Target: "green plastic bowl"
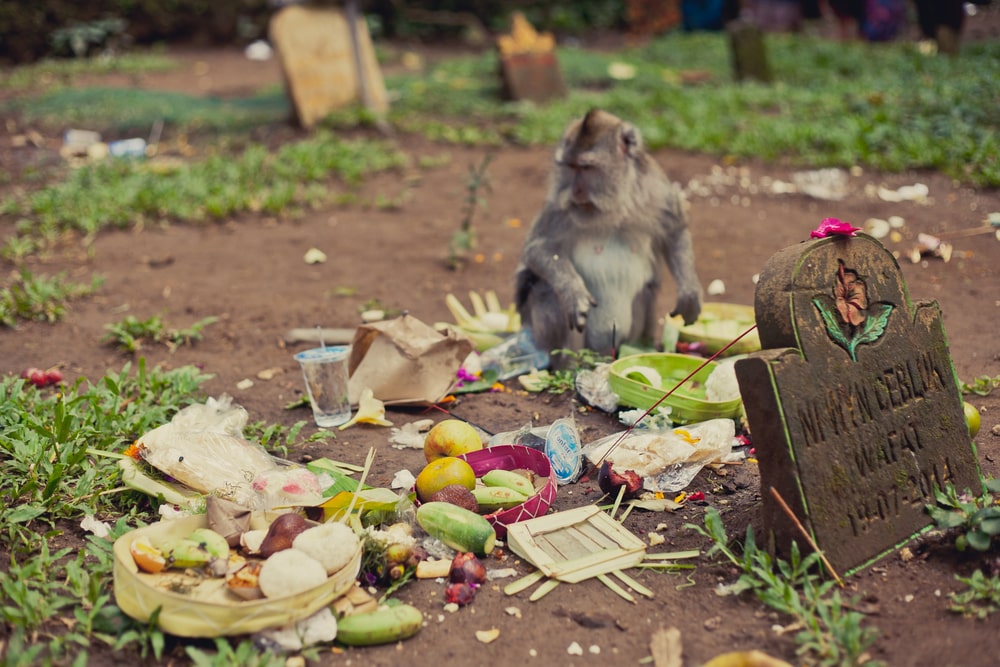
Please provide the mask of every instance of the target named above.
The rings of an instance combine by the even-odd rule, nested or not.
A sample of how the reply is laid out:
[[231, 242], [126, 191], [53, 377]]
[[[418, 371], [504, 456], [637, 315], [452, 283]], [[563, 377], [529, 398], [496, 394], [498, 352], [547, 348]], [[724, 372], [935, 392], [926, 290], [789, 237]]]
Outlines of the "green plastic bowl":
[[[704, 363], [704, 359], [687, 355], [671, 353], [650, 353], [627, 356], [613, 362], [610, 368], [609, 381], [612, 390], [618, 395], [620, 404], [634, 408], [649, 409], [679, 382]], [[720, 418], [739, 418], [741, 409], [741, 398], [728, 401], [708, 401], [705, 392], [705, 382], [718, 364], [710, 361], [690, 379], [671, 393], [660, 405], [671, 406], [671, 418], [678, 423], [688, 423]], [[661, 380], [659, 387], [653, 384], [657, 375]], [[644, 372], [639, 369], [651, 369], [654, 373]]]
[[[755, 324], [755, 312], [753, 307], [736, 304], [710, 302], [704, 304], [698, 320], [690, 325], [685, 325], [681, 316], [668, 319], [666, 326], [672, 329], [677, 340], [688, 343], [701, 342], [708, 353], [716, 353]], [[728, 348], [723, 356], [733, 356], [752, 352], [762, 349], [758, 333], [755, 329]]]

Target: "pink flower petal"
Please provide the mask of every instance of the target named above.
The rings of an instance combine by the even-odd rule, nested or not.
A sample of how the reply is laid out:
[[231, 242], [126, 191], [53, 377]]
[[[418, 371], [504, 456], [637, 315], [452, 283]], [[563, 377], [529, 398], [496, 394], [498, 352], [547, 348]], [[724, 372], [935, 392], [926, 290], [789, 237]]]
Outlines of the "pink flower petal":
[[849, 223], [835, 218], [825, 218], [817, 228], [810, 233], [810, 238], [825, 238], [832, 235], [853, 236], [860, 228], [855, 227]]

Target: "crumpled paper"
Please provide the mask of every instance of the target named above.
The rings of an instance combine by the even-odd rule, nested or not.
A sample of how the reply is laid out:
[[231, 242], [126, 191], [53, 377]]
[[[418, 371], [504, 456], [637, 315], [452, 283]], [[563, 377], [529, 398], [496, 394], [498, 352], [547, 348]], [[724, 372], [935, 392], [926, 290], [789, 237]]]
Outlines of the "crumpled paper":
[[357, 404], [364, 389], [370, 387], [375, 397], [387, 405], [425, 405], [439, 402], [455, 385], [457, 371], [474, 347], [472, 341], [453, 330], [438, 331], [414, 317], [405, 314], [397, 318], [370, 323], [358, 327], [352, 342], [348, 367], [350, 375], [349, 394], [352, 405]]

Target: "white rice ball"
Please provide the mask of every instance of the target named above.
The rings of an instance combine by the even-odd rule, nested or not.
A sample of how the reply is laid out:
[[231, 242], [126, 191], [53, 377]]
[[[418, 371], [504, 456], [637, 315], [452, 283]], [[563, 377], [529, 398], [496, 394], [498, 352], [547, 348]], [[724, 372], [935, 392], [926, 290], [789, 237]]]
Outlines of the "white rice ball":
[[321, 563], [302, 551], [293, 548], [276, 552], [263, 562], [258, 578], [258, 585], [264, 596], [269, 598], [291, 596], [311, 589], [323, 584], [327, 579], [327, 573]]
[[292, 548], [304, 552], [323, 565], [328, 575], [340, 570], [351, 561], [359, 545], [359, 539], [352, 529], [342, 522], [330, 522], [309, 528], [294, 538]]

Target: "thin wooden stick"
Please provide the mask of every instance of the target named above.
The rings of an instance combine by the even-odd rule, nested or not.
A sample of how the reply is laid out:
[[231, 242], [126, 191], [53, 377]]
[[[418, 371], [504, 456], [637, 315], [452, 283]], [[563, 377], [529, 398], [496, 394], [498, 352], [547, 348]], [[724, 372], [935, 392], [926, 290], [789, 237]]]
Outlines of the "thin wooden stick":
[[844, 582], [832, 566], [823, 552], [814, 541], [805, 528], [775, 487], [771, 486], [770, 489], [771, 494], [777, 501], [784, 511], [789, 517], [813, 550], [818, 553], [825, 567], [841, 588], [845, 586]]

